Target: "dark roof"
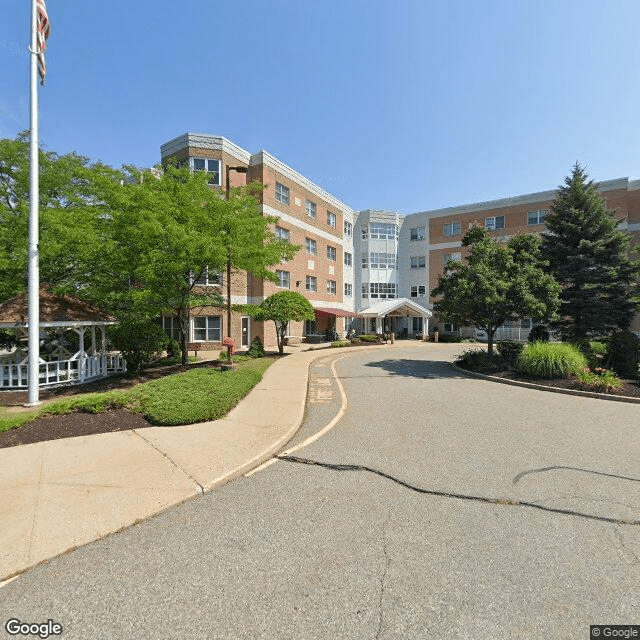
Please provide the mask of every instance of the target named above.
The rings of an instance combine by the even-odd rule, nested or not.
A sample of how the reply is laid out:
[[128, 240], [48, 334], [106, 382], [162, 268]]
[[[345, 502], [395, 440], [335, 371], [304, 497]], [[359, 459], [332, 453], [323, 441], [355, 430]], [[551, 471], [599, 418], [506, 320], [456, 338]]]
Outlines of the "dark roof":
[[[111, 323], [115, 321], [114, 317], [101, 311], [98, 307], [69, 294], [57, 295], [52, 292], [47, 285], [41, 285], [39, 292], [40, 308], [40, 324], [45, 325], [49, 323], [89, 324], [94, 323]], [[26, 325], [28, 317], [28, 293], [24, 293], [0, 304], [0, 325]]]

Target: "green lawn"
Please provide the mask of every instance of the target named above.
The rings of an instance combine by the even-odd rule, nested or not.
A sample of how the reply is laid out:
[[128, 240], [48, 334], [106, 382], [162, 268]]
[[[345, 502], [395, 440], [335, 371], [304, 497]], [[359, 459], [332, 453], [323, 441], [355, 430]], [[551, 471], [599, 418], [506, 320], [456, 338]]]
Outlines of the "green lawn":
[[238, 363], [233, 371], [223, 372], [212, 369], [195, 369], [182, 373], [171, 375], [122, 391], [83, 394], [57, 400], [32, 411], [15, 413], [4, 407], [0, 408], [0, 432], [15, 428], [44, 415], [58, 415], [78, 411], [96, 413], [115, 408], [125, 408], [141, 414], [150, 422], [157, 425], [179, 425], [218, 419], [226, 415], [261, 379], [267, 368], [275, 361], [271, 358], [257, 358]]

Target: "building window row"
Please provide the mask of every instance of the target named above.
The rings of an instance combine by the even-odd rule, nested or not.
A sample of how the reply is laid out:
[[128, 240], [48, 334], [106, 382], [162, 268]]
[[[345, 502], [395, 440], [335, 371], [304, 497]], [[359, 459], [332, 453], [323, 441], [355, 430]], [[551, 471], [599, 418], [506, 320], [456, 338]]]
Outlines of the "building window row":
[[410, 238], [413, 242], [413, 240], [424, 240], [426, 237], [426, 227], [418, 227], [416, 228], [410, 228]]
[[527, 215], [527, 224], [531, 226], [532, 225], [544, 224], [547, 215], [549, 210], [537, 210], [535, 211], [529, 211]]
[[426, 256], [412, 256], [410, 259], [410, 265], [411, 269], [426, 268]]
[[410, 295], [410, 296], [416, 298], [414, 297], [425, 296], [426, 294], [426, 285], [414, 285], [416, 286], [411, 286]]
[[[191, 318], [191, 324], [187, 338], [187, 342], [220, 342], [222, 333], [222, 320], [220, 316], [196, 316]], [[163, 316], [163, 329], [171, 339], [179, 340], [179, 326], [177, 317], [167, 316]]]
[[392, 253], [371, 252], [362, 257], [362, 268], [366, 268], [393, 269], [397, 268], [397, 255]]
[[223, 277], [222, 273], [215, 271], [210, 271], [207, 265], [200, 274], [191, 273], [191, 283], [203, 286], [218, 286], [223, 284]]
[[505, 216], [493, 216], [485, 218], [485, 230], [492, 230], [503, 229], [505, 225]]
[[396, 298], [396, 283], [370, 283], [362, 283], [362, 298], [379, 298], [383, 299], [388, 298]]
[[363, 225], [362, 230], [362, 239], [388, 239], [397, 240], [398, 236], [398, 231], [399, 229], [397, 225], [388, 223], [371, 223], [368, 225]]
[[461, 231], [461, 222], [452, 222], [450, 223], [445, 223], [443, 226], [443, 235], [448, 237], [460, 235]]

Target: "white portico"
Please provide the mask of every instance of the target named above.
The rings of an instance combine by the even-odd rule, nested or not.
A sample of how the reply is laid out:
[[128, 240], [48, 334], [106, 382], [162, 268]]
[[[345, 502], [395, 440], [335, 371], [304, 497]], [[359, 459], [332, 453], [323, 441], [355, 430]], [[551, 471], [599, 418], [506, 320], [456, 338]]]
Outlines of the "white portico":
[[409, 334], [418, 335], [424, 339], [428, 334], [428, 322], [432, 314], [428, 309], [407, 298], [399, 298], [380, 301], [369, 307], [358, 312], [357, 316], [363, 318], [365, 332], [373, 332], [375, 322], [375, 333], [379, 334], [388, 331], [396, 333], [403, 328], [407, 328]]

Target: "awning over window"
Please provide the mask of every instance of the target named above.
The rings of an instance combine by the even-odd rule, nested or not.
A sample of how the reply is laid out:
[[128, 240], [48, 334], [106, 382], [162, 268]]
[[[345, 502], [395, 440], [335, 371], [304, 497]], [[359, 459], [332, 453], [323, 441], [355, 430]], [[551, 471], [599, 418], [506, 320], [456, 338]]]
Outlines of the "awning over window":
[[343, 310], [338, 308], [314, 308], [316, 315], [323, 316], [333, 315], [339, 317], [352, 317], [358, 315], [356, 312]]

